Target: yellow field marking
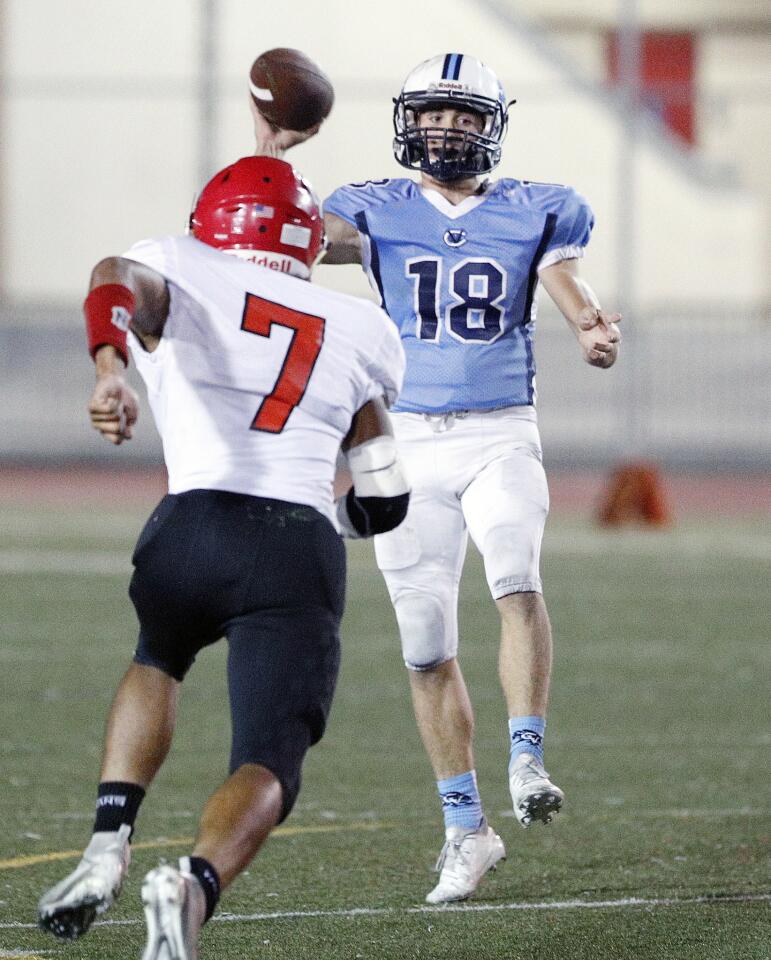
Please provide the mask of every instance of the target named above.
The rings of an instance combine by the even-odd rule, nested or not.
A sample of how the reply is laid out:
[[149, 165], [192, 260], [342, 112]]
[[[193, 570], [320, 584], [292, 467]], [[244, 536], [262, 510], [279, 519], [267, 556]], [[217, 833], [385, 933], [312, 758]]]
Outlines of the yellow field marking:
[[24, 960], [46, 960], [46, 956], [50, 956], [59, 951], [49, 950], [45, 950], [42, 954], [32, 951], [27, 951], [19, 949], [13, 950], [8, 950], [2, 949], [0, 952], [0, 958], [24, 958]]
[[[319, 833], [371, 831], [389, 828], [391, 824], [374, 821], [364, 821], [345, 824], [334, 824], [279, 827], [271, 833], [272, 837], [302, 835]], [[22, 868], [39, 864], [82, 857], [82, 850], [67, 850], [0, 860], [0, 871]], [[176, 838], [165, 838], [152, 841], [146, 841], [132, 844], [132, 850], [170, 848], [189, 845], [194, 842], [192, 837], [180, 837]]]
[[0, 951], [0, 958], [19, 958], [19, 960], [46, 960], [46, 958], [39, 954], [15, 951], [11, 952]]

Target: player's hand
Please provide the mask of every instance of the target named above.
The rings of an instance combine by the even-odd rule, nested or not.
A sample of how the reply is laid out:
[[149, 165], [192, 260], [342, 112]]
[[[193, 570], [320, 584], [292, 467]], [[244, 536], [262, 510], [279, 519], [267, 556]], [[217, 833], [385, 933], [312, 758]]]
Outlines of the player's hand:
[[615, 323], [611, 322], [606, 326], [598, 326], [588, 330], [579, 330], [577, 335], [584, 359], [589, 365], [601, 368], [609, 368], [614, 364], [618, 356], [620, 337], [619, 329]]
[[250, 95], [249, 102], [254, 123], [255, 141], [255, 155], [275, 157], [280, 159], [288, 149], [309, 139], [319, 131], [321, 123], [305, 131], [297, 131], [285, 130], [274, 125], [263, 116]]
[[593, 366], [608, 368], [614, 364], [618, 356], [621, 335], [618, 325], [622, 318], [619, 313], [608, 314], [599, 307], [588, 306], [580, 312], [577, 321], [577, 335], [585, 361]]
[[132, 428], [138, 417], [139, 405], [137, 395], [120, 374], [111, 373], [98, 378], [88, 406], [92, 426], [113, 444], [118, 445], [124, 441], [132, 438], [133, 433]]

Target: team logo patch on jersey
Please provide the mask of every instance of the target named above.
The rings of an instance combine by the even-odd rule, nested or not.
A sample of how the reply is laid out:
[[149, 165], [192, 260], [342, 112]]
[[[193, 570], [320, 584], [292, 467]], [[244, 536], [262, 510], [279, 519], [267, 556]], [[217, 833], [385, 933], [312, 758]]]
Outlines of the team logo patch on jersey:
[[465, 229], [448, 228], [445, 232], [443, 238], [446, 245], [455, 248], [464, 245], [469, 238]]

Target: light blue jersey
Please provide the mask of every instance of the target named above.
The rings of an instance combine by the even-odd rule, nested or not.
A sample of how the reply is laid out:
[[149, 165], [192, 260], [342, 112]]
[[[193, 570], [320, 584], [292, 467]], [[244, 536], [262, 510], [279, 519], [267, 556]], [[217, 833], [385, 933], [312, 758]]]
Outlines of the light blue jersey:
[[506, 179], [490, 184], [486, 192], [453, 206], [435, 191], [424, 191], [411, 179], [392, 179], [340, 187], [327, 199], [323, 209], [352, 223], [361, 235], [363, 264], [380, 295], [383, 307], [399, 328], [407, 359], [406, 382], [394, 410], [427, 413], [490, 409], [534, 403], [534, 301], [538, 267], [581, 255], [593, 228], [593, 215], [585, 200], [569, 187]]

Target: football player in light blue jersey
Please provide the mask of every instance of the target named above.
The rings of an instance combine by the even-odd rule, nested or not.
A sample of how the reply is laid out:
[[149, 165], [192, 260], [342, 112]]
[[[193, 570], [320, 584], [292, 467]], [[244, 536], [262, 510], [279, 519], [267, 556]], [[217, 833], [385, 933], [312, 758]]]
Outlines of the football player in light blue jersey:
[[584, 358], [592, 366], [610, 368], [618, 354], [618, 314], [606, 314], [577, 269], [594, 220], [586, 201], [569, 187], [486, 177], [499, 163], [509, 105], [496, 75], [476, 58], [451, 53], [427, 60], [410, 73], [394, 106], [394, 153], [401, 166], [420, 171], [420, 179], [375, 180], [339, 188], [325, 202], [325, 223], [331, 244], [326, 263], [361, 262], [400, 333], [407, 356], [407, 375], [391, 417], [414, 492], [406, 521], [396, 530], [376, 538], [376, 555], [394, 606], [409, 674], [417, 723], [436, 776], [445, 819], [446, 841], [438, 864], [439, 882], [426, 898], [431, 904], [466, 899], [505, 853], [503, 843], [483, 816], [472, 749], [473, 713], [458, 662], [457, 591], [469, 533], [482, 554], [489, 586], [501, 617], [499, 674], [509, 714], [509, 782], [515, 816], [524, 827], [537, 819], [547, 824], [563, 804], [563, 794], [543, 768], [543, 744], [552, 655], [551, 631], [539, 573], [539, 554], [549, 501], [535, 411], [534, 323], [537, 286], [542, 283], [574, 331]]

